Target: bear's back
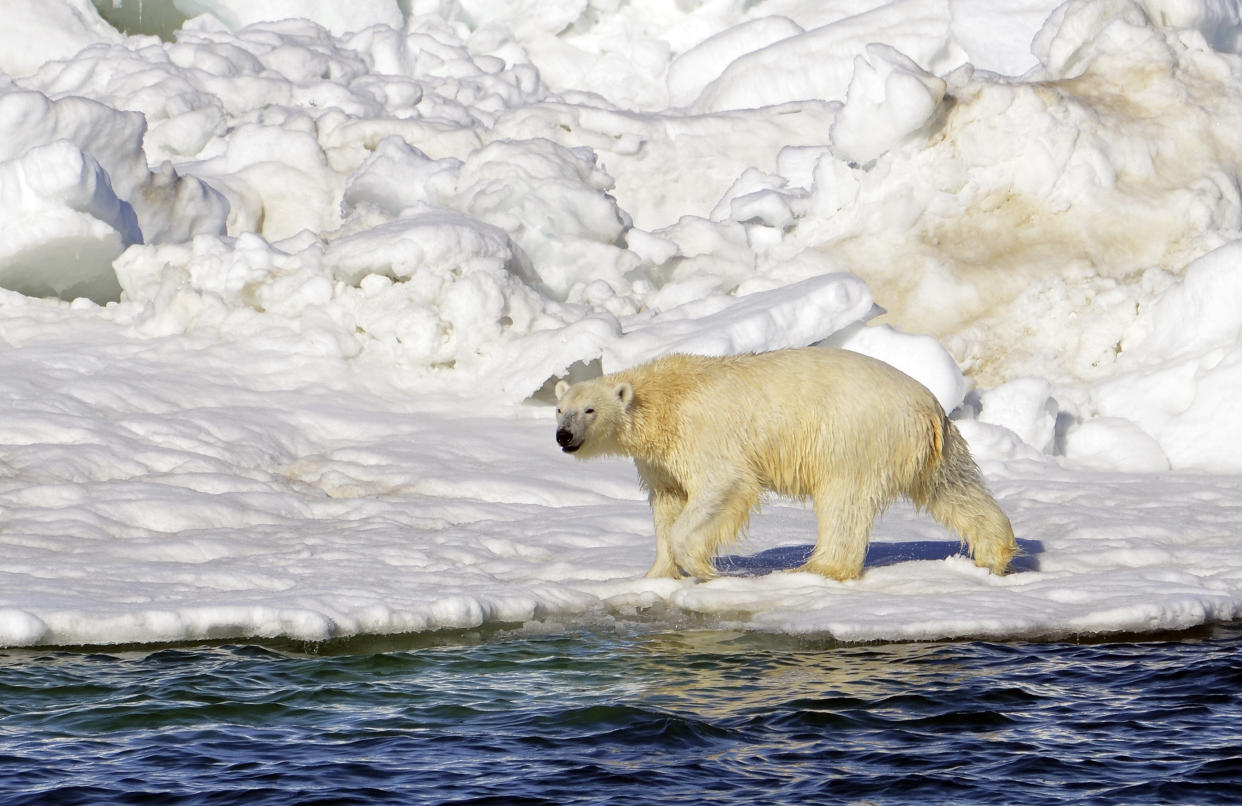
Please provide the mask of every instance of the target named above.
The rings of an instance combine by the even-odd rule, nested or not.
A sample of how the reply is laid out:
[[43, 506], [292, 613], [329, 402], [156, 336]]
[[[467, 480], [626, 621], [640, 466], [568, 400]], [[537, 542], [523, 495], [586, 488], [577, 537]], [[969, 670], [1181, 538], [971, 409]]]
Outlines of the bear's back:
[[912, 378], [886, 363], [859, 353], [835, 348], [805, 347], [765, 352], [716, 357], [682, 354], [663, 356], [624, 374], [638, 373], [630, 380], [641, 395], [644, 386], [666, 399], [661, 405], [705, 407], [709, 411], [722, 412], [739, 407], [757, 414], [763, 407], [783, 407], [829, 396], [839, 407], [855, 400], [859, 406], [867, 406], [878, 395], [897, 404], [914, 404], [920, 407], [935, 401], [929, 390]]
[[841, 470], [873, 463], [877, 457], [900, 451], [899, 445], [927, 445], [930, 429], [937, 427], [945, 415], [931, 393], [915, 380], [879, 360], [845, 350], [811, 347], [723, 357], [670, 355], [624, 373], [635, 389], [637, 445], [647, 461], [669, 466], [675, 475], [716, 466], [747, 467], [765, 485], [785, 495], [806, 496], [818, 478], [808, 468], [833, 466]]

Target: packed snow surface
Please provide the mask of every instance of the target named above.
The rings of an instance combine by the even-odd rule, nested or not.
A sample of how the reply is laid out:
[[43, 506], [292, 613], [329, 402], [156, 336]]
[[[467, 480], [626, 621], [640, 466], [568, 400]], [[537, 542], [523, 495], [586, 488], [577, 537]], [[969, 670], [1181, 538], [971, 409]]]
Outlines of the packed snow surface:
[[[85, 0], [16, 0], [0, 28], [0, 609], [0, 647], [285, 636], [305, 640], [508, 624], [542, 629], [619, 620], [827, 635], [846, 641], [1035, 637], [1180, 629], [1242, 617], [1242, 109], [1242, 22], [1231, 0], [866, 0], [669, 3], [662, 0], [368, 0], [343, 10], [309, 0], [145, 0], [178, 25], [160, 34], [117, 31]], [[952, 535], [903, 505], [879, 521], [863, 578], [843, 584], [796, 571], [816, 532], [810, 511], [775, 498], [710, 583], [643, 579], [655, 552], [649, 511], [632, 466], [621, 459], [582, 464], [556, 450], [548, 391], [555, 379], [621, 369], [670, 351], [722, 354], [821, 343], [887, 360], [926, 384], [960, 424], [1024, 550], [1005, 578], [975, 568]]]

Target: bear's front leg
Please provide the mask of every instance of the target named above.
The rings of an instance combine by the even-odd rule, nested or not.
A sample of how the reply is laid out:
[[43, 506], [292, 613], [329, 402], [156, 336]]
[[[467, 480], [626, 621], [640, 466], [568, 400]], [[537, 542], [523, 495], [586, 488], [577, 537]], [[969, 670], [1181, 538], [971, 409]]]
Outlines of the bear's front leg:
[[652, 489], [649, 498], [653, 516], [656, 539], [656, 560], [645, 576], [649, 578], [680, 578], [681, 574], [674, 559], [671, 534], [674, 523], [685, 507], [686, 501], [685, 496], [672, 489]]
[[719, 547], [736, 539], [738, 532], [746, 523], [750, 511], [758, 497], [758, 491], [748, 491], [740, 484], [727, 482], [710, 485], [689, 496], [685, 507], [673, 524], [670, 534], [673, 559], [678, 567], [701, 580], [709, 580], [718, 575], [713, 560]]

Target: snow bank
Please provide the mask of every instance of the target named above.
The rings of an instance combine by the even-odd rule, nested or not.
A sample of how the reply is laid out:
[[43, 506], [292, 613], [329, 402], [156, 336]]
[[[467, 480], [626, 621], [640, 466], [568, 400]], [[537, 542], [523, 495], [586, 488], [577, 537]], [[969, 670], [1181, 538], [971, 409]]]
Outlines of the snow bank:
[[[689, 612], [719, 624], [865, 640], [1171, 629], [1239, 616], [1237, 477], [1242, 450], [1234, 403], [1242, 390], [1242, 62], [1238, 3], [1159, 0], [809, 2], [673, 4], [657, 0], [508, 3], [480, 0], [353, 3], [349, 12], [302, 0], [176, 0], [187, 21], [167, 39], [116, 34], [81, 0], [13, 3], [0, 39], [0, 369], [8, 410], [0, 431], [0, 644], [145, 641], [280, 634], [312, 639], [547, 619], [640, 618], [677, 624]], [[652, 550], [647, 509], [627, 465], [568, 466], [549, 438], [540, 399], [555, 378], [619, 369], [671, 350], [723, 353], [812, 344], [843, 346], [885, 359], [925, 383], [957, 418], [1025, 542], [1021, 573], [993, 579], [956, 556], [955, 541], [902, 509], [882, 523], [865, 578], [845, 586], [786, 572], [810, 540], [807, 513], [775, 502], [725, 579], [704, 585], [640, 580]]]
[[32, 296], [87, 297], [101, 303], [117, 298], [120, 293], [110, 264], [126, 247], [142, 240], [133, 209], [114, 195], [106, 172], [91, 158], [64, 140], [31, 149], [18, 159], [0, 163], [0, 206], [6, 213], [0, 232], [0, 285]]
[[8, 3], [4, 10], [4, 25], [0, 27], [0, 73], [18, 77], [32, 73], [48, 61], [69, 59], [91, 45], [118, 42], [123, 38], [99, 17], [89, 0], [48, 0], [42, 3]]
[[943, 80], [920, 69], [916, 63], [891, 47], [878, 44], [867, 45], [867, 57], [857, 56], [847, 95], [847, 100], [830, 132], [833, 154], [847, 163], [865, 165], [899, 145], [906, 138], [923, 129], [932, 121], [945, 94], [946, 85]]
[[144, 242], [186, 238], [194, 233], [223, 230], [226, 205], [220, 195], [197, 180], [178, 176], [167, 162], [156, 174], [148, 169], [142, 148], [146, 122], [140, 114], [113, 109], [92, 100], [72, 96], [54, 100], [42, 93], [0, 88], [0, 247], [0, 286], [35, 296], [86, 297], [100, 304], [117, 299], [120, 291], [111, 264], [127, 246]]
[[700, 113], [776, 105], [811, 98], [844, 101], [850, 81], [858, 81], [855, 60], [869, 46], [892, 49], [935, 72], [946, 72], [965, 63], [965, 54], [951, 34], [949, 4], [924, 0], [901, 0], [889, 3], [867, 3], [859, 13], [849, 14], [797, 35], [787, 37], [733, 59], [726, 69], [705, 88], [693, 107]]
[[309, 19], [338, 37], [376, 25], [399, 28], [403, 21], [397, 0], [355, 0], [347, 7], [307, 0], [186, 0], [175, 0], [176, 9], [189, 16], [205, 14], [234, 31], [256, 23], [280, 21], [288, 19]]
[[1123, 359], [1118, 361], [1122, 371], [1091, 389], [1088, 407], [1093, 415], [1118, 418], [1135, 426], [1159, 444], [1173, 467], [1190, 467], [1224, 471], [1237, 469], [1242, 441], [1242, 425], [1231, 413], [1242, 392], [1242, 242], [1233, 242], [1198, 259], [1138, 319], [1122, 344]]

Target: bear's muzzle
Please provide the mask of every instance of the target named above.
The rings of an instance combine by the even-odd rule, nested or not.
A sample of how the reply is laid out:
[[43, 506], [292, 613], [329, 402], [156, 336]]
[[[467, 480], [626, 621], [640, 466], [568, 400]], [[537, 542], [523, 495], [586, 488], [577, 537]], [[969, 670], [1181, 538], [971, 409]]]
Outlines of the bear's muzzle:
[[564, 428], [559, 428], [556, 433], [556, 440], [564, 452], [568, 453], [572, 453], [578, 450], [581, 444], [574, 444], [574, 436], [571, 430]]

